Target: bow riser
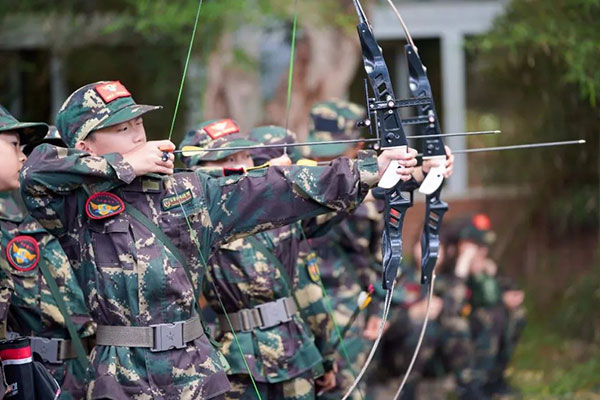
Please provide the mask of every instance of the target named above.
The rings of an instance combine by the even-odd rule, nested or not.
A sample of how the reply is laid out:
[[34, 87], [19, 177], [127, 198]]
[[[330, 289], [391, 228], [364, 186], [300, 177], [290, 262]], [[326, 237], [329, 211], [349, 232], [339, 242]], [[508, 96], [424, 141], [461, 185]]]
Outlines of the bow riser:
[[440, 199], [441, 191], [441, 187], [434, 194], [426, 196], [425, 224], [421, 238], [421, 248], [422, 252], [421, 267], [422, 268], [421, 279], [421, 284], [429, 284], [439, 255], [440, 243], [440, 229], [444, 215], [448, 210], [448, 204], [444, 202]]
[[[440, 244], [439, 233], [444, 215], [448, 209], [448, 205], [441, 200], [441, 185], [443, 181], [444, 166], [432, 169], [423, 184], [420, 190], [427, 193], [426, 198], [425, 223], [421, 237], [421, 284], [427, 284], [431, 282], [433, 272], [439, 256]], [[414, 97], [427, 97], [431, 99], [430, 103], [417, 106], [418, 114], [417, 118], [428, 118], [428, 123], [421, 127], [419, 134], [423, 136], [423, 159], [440, 158], [445, 159], [446, 153], [443, 141], [439, 136], [441, 132], [439, 122], [432, 97], [432, 89], [424, 66], [416, 50], [411, 44], [406, 44], [405, 51], [409, 74], [409, 89]], [[427, 187], [435, 185], [438, 187]]]
[[384, 194], [385, 201], [384, 218], [384, 228], [382, 236], [382, 257], [383, 273], [382, 288], [390, 291], [397, 276], [398, 270], [402, 261], [402, 229], [407, 209], [411, 207], [413, 202], [412, 197], [412, 191], [410, 198], [406, 198], [401, 194], [400, 189], [395, 190], [386, 190]]

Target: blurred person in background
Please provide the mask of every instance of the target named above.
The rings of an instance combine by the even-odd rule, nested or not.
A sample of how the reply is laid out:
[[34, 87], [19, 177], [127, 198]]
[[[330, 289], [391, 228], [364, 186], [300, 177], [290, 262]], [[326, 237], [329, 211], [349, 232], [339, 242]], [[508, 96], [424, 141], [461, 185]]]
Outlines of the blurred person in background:
[[[428, 323], [424, 338], [413, 368], [401, 395], [401, 399], [408, 400], [417, 399], [419, 393], [436, 391], [443, 392], [451, 389], [437, 385], [418, 386], [425, 378], [440, 378], [449, 375], [454, 379], [457, 398], [467, 400], [486, 399], [481, 380], [476, 379], [473, 369], [475, 360], [468, 319], [469, 312], [468, 291], [466, 281], [467, 276], [446, 259], [446, 246], [454, 239], [452, 225], [448, 224], [442, 238], [435, 271], [436, 277], [433, 296], [431, 300]], [[417, 240], [412, 251], [412, 263], [407, 263], [403, 268], [403, 274], [394, 295], [394, 303], [399, 305], [389, 330], [384, 337], [380, 354], [380, 364], [387, 372], [387, 386], [396, 390], [402, 380], [412, 358], [417, 345], [427, 310], [427, 287], [421, 284], [421, 243]], [[443, 397], [445, 393], [433, 393], [434, 395]]]
[[469, 318], [473, 343], [475, 347], [475, 368], [484, 383], [484, 388], [489, 395], [511, 394], [513, 390], [507, 383], [504, 374], [525, 324], [524, 292], [517, 289], [515, 285], [509, 278], [499, 277], [497, 264], [489, 257], [489, 247], [495, 242], [496, 234], [491, 228], [491, 222], [487, 215], [480, 213], [468, 218], [460, 231], [457, 247], [459, 255], [456, 267], [469, 271], [467, 282], [471, 294], [470, 299], [471, 313]]

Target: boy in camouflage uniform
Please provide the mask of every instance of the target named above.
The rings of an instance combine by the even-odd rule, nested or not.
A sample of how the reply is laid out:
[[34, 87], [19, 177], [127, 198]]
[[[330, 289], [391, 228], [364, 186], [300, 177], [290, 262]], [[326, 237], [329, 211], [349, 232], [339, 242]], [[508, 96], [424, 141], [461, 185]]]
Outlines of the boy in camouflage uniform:
[[[327, 352], [327, 336], [320, 335], [319, 343], [314, 343], [310, 329], [298, 313], [319, 306], [309, 295], [321, 289], [309, 280], [306, 271], [297, 269], [301, 236], [299, 222], [293, 224], [233, 241], [222, 246], [209, 260], [209, 267], [204, 293], [209, 303], [219, 314], [220, 333], [218, 340], [230, 367], [228, 374], [233, 389], [225, 395], [227, 399], [254, 399], [256, 395], [246, 367], [247, 363], [263, 399], [313, 399], [315, 383], [312, 370], [323, 362], [320, 352]], [[226, 119], [206, 122], [189, 131], [180, 146], [196, 146], [208, 148], [225, 148], [218, 152], [203, 152], [182, 159], [187, 166], [199, 171], [221, 175], [223, 170], [235, 174], [254, 167], [253, 158], [249, 151], [226, 150], [230, 147], [259, 144], [247, 140], [240, 132], [234, 121]], [[263, 127], [255, 129], [250, 135], [254, 140], [273, 144], [273, 138], [286, 129], [275, 127]], [[289, 165], [291, 160], [283, 155], [283, 149], [272, 149], [270, 165], [275, 161]], [[328, 324], [327, 314], [322, 314], [315, 331], [318, 336]], [[242, 349], [236, 346], [233, 330]], [[222, 310], [220, 300], [227, 311], [227, 317]]]
[[36, 353], [61, 386], [60, 399], [80, 399], [84, 397], [86, 382], [85, 364], [81, 364], [69, 335], [64, 315], [59, 308], [42, 270], [46, 268], [58, 286], [58, 294], [66, 304], [67, 311], [86, 349], [92, 347], [91, 337], [96, 329], [87, 311], [83, 294], [73, 275], [67, 258], [58, 241], [43, 228], [21, 208], [17, 193], [10, 192], [19, 187], [18, 174], [26, 158], [19, 145], [36, 146], [43, 138], [48, 128], [46, 124], [20, 123], [0, 105], [0, 159], [4, 160], [0, 180], [0, 291], [2, 295], [0, 317], [3, 325], [1, 336], [6, 337], [6, 330], [22, 336], [31, 336], [32, 351]]
[[[423, 342], [414, 366], [402, 393], [401, 400], [411, 400], [417, 398], [417, 386], [425, 375], [442, 376], [449, 373], [455, 378], [457, 398], [467, 400], [484, 400], [486, 397], [482, 390], [480, 382], [473, 379], [474, 353], [467, 317], [468, 309], [468, 289], [466, 285], [466, 277], [454, 269], [454, 265], [440, 268], [446, 264], [445, 255], [448, 235], [444, 235], [436, 267], [436, 278], [433, 296], [431, 300], [429, 319]], [[393, 302], [401, 306], [382, 342], [382, 365], [386, 366], [388, 371], [396, 372], [393, 386], [397, 387], [403, 378], [416, 348], [426, 313], [427, 295], [427, 287], [420, 284], [420, 275], [421, 245], [417, 240], [413, 250], [413, 265], [407, 265], [403, 270], [403, 280], [396, 291]]]
[[475, 366], [485, 384], [485, 388], [490, 395], [499, 394], [510, 394], [512, 390], [504, 379], [504, 373], [525, 323], [525, 310], [522, 305], [524, 298], [523, 292], [514, 288], [507, 278], [501, 279], [497, 276], [498, 268], [495, 263], [488, 257], [489, 247], [495, 240], [495, 234], [491, 229], [490, 218], [484, 214], [476, 214], [468, 219], [460, 232], [459, 248], [462, 254], [473, 253], [473, 259], [470, 265], [468, 283], [471, 294], [470, 303], [472, 310], [470, 317], [470, 324], [475, 351]]
[[[322, 224], [332, 228], [320, 237], [309, 240], [310, 245], [318, 254], [322, 280], [333, 304], [334, 316], [341, 329], [349, 323], [351, 317], [357, 306], [357, 300], [362, 290], [366, 290], [370, 284], [379, 284], [378, 273], [381, 269], [381, 234], [383, 227], [381, 212], [382, 207], [372, 196], [368, 196], [351, 214], [341, 213], [335, 216], [327, 223], [324, 218], [319, 218]], [[343, 339], [343, 344], [352, 365], [348, 365], [346, 357], [339, 357], [340, 368], [335, 389], [324, 394], [321, 399], [339, 399], [352, 383], [356, 372], [364, 363], [368, 349], [367, 342], [376, 338], [381, 319], [379, 315], [382, 303], [381, 298], [375, 297], [368, 309], [366, 319], [363, 312], [354, 322]], [[308, 142], [358, 139], [357, 123], [365, 118], [362, 106], [339, 100], [333, 100], [315, 104], [311, 110]], [[330, 160], [342, 156], [355, 157], [363, 145], [342, 143], [314, 146], [307, 149], [306, 155], [318, 161]], [[404, 185], [407, 190], [418, 188], [418, 182], [414, 179]], [[339, 342], [338, 334], [332, 334], [332, 342]], [[356, 391], [352, 394], [357, 398], [360, 392]]]
[[87, 85], [75, 91], [65, 102], [57, 115], [57, 127], [68, 149], [43, 144], [34, 150], [21, 172], [23, 199], [33, 216], [60, 240], [84, 292], [90, 314], [98, 324], [96, 344], [91, 356], [95, 376], [88, 389], [88, 397], [117, 399], [178, 398], [213, 398], [229, 391], [223, 358], [212, 346], [200, 324], [196, 300], [205, 270], [205, 261], [216, 246], [244, 235], [285, 225], [303, 217], [356, 206], [394, 158], [407, 168], [396, 171], [402, 180], [408, 180], [416, 162], [416, 151], [399, 149], [383, 152], [377, 159], [373, 153], [363, 152], [357, 160], [340, 159], [326, 167], [263, 168], [246, 174], [216, 179], [194, 171], [173, 172], [173, 143], [167, 140], [147, 142], [141, 116], [160, 107], [135, 104], [127, 89], [118, 81], [103, 81]]

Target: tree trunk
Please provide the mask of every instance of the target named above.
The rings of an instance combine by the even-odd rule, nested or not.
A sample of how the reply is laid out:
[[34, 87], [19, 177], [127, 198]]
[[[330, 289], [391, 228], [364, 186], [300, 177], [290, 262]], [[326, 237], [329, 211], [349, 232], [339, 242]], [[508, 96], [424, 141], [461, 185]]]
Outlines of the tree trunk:
[[[311, 106], [316, 102], [335, 97], [346, 98], [360, 60], [360, 46], [355, 35], [351, 35], [340, 28], [311, 23], [305, 19], [298, 31], [291, 98], [291, 105], [288, 118], [288, 127], [297, 133], [300, 140], [304, 140], [308, 131], [308, 116]], [[274, 95], [269, 99], [265, 99], [261, 93], [261, 77], [257, 61], [256, 68], [241, 67], [237, 66], [234, 57], [236, 49], [232, 35], [226, 35], [210, 58], [208, 65], [207, 85], [204, 98], [205, 119], [228, 117], [235, 119], [244, 131], [263, 124], [286, 125], [286, 112], [288, 68], [278, 76], [268, 77], [279, 82]], [[243, 48], [248, 57], [259, 58], [259, 47]]]

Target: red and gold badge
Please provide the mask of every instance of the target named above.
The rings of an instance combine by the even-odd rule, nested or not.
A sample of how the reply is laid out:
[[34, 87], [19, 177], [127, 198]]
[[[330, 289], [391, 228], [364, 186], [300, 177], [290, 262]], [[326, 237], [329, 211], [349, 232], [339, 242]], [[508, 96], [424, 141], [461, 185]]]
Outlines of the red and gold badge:
[[230, 134], [237, 133], [240, 131], [239, 127], [233, 120], [229, 119], [222, 119], [208, 125], [204, 127], [204, 131], [214, 140], [226, 136]]
[[318, 266], [317, 257], [316, 253], [312, 252], [307, 256], [306, 263], [307, 272], [310, 278], [313, 282], [318, 283], [320, 279], [320, 271]]
[[101, 97], [105, 103], [109, 103], [119, 98], [126, 97], [131, 97], [130, 92], [118, 81], [112, 81], [97, 85], [94, 87], [96, 91]]
[[88, 198], [85, 208], [87, 216], [92, 219], [104, 219], [119, 214], [124, 211], [125, 207], [124, 202], [115, 194], [108, 192], [98, 192]]
[[7, 244], [6, 253], [9, 264], [19, 271], [28, 271], [33, 269], [39, 261], [39, 257], [40, 255], [38, 243], [33, 237], [21, 235], [14, 238]]

